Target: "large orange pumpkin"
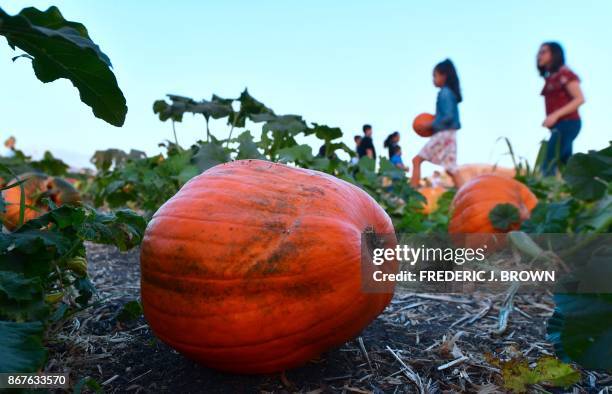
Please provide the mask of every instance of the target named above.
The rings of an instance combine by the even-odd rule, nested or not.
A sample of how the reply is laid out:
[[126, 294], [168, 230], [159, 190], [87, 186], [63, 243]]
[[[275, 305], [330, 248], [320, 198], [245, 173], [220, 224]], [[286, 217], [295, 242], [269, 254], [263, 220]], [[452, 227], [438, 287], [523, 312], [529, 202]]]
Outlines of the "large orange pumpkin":
[[431, 127], [431, 122], [434, 122], [435, 116], [431, 114], [427, 113], [422, 113], [417, 115], [413, 121], [413, 129], [419, 136], [424, 137], [429, 137], [433, 135], [433, 130]]
[[486, 164], [465, 164], [458, 167], [457, 168], [455, 173], [456, 187], [459, 188], [471, 180], [480, 175], [493, 174], [509, 178], [514, 178], [515, 174], [515, 169], [511, 168], [501, 167], [496, 165]]
[[[76, 203], [81, 200], [79, 193], [67, 182], [59, 178], [50, 177], [45, 174], [39, 173], [26, 173], [19, 176], [19, 179], [28, 179], [23, 184], [25, 195], [25, 201], [24, 222], [36, 218], [48, 210], [48, 206], [43, 200], [47, 198], [51, 199], [55, 204], [59, 206], [70, 203]], [[19, 222], [20, 208], [21, 190], [20, 186], [16, 186], [5, 190], [2, 193], [6, 205], [4, 214], [0, 213], [0, 217], [5, 227], [10, 230], [14, 230], [17, 226]], [[14, 184], [18, 181], [14, 178], [8, 185]]]
[[432, 186], [428, 187], [422, 187], [417, 191], [424, 196], [426, 200], [426, 204], [423, 204], [422, 212], [425, 214], [429, 214], [435, 211], [438, 207], [437, 203], [440, 196], [446, 192], [445, 188], [437, 186]]
[[[489, 218], [489, 213], [499, 204], [513, 204], [519, 211], [521, 221], [528, 219], [531, 211], [538, 202], [536, 196], [523, 184], [511, 178], [495, 175], [482, 175], [473, 179], [460, 188], [451, 203], [451, 217], [448, 230], [452, 234], [478, 234], [499, 233], [506, 232], [495, 228]], [[467, 247], [477, 247], [493, 239], [488, 236], [468, 236], [463, 239]], [[490, 246], [490, 250], [494, 250], [496, 241], [494, 239]], [[516, 229], [512, 228], [505, 231]]]
[[[145, 316], [156, 335], [163, 341], [188, 357], [215, 369], [241, 373], [269, 373], [299, 366], [330, 348], [341, 344], [354, 337], [382, 311], [392, 298], [392, 287], [387, 293], [367, 293], [362, 291], [361, 264], [361, 238], [365, 230], [391, 235], [394, 231], [390, 218], [370, 196], [355, 186], [326, 174], [259, 160], [242, 160], [216, 166], [191, 180], [156, 212], [147, 228], [141, 250], [141, 290]], [[387, 239], [385, 247], [395, 247], [396, 239]]]

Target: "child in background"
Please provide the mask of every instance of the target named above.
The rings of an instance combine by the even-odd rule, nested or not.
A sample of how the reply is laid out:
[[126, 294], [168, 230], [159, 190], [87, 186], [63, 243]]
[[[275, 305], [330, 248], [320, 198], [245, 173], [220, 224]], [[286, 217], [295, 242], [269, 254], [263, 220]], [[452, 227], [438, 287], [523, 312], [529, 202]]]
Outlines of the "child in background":
[[354, 137], [355, 147], [355, 151], [356, 155], [355, 156], [351, 158], [351, 164], [356, 165], [359, 161], [359, 157], [357, 153], [359, 146], [361, 142], [362, 138], [360, 135], [355, 135]]
[[391, 149], [391, 153], [392, 155], [390, 159], [391, 163], [398, 168], [403, 170], [407, 172], [409, 168], [404, 165], [401, 155], [402, 154], [400, 145], [394, 145]]
[[547, 42], [541, 45], [537, 57], [537, 67], [540, 74], [545, 80], [545, 84], [541, 92], [545, 99], [546, 117], [542, 125], [551, 130], [550, 138], [547, 144], [545, 159], [542, 165], [544, 175], [551, 176], [555, 174], [559, 164], [566, 164], [573, 151], [572, 143], [581, 130], [581, 120], [578, 109], [585, 101], [578, 76], [565, 65], [565, 56], [561, 45], [555, 42]]
[[384, 147], [388, 149], [389, 155], [390, 160], [393, 155], [393, 148], [399, 144], [400, 137], [400, 133], [397, 131], [392, 132], [389, 136], [388, 135], [384, 142]]
[[454, 173], [456, 166], [456, 132], [460, 127], [458, 105], [462, 100], [459, 80], [455, 67], [449, 58], [435, 66], [433, 73], [433, 84], [440, 89], [437, 99], [436, 108], [436, 115], [431, 125], [434, 133], [422, 149], [413, 159], [413, 172], [411, 180], [411, 185], [416, 188], [420, 182], [420, 170], [423, 160], [443, 166], [456, 185]]

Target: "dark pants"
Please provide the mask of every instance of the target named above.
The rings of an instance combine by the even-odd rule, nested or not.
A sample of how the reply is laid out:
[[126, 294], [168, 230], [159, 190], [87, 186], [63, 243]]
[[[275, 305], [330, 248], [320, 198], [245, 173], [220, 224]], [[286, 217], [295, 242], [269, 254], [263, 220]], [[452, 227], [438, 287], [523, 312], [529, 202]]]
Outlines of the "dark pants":
[[545, 176], [550, 176], [555, 174], [559, 163], [566, 164], [572, 153], [572, 145], [574, 140], [578, 135], [581, 128], [581, 120], [561, 120], [551, 130], [551, 135], [547, 145], [545, 159], [542, 165], [542, 171]]

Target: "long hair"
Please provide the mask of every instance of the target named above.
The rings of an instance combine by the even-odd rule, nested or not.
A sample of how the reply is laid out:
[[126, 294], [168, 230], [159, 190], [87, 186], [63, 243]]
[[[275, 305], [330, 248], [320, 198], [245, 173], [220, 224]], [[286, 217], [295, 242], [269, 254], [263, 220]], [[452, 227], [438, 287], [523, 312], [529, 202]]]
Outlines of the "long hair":
[[387, 136], [387, 137], [384, 142], [384, 147], [387, 148], [391, 146], [392, 145], [392, 141], [395, 136], [399, 135], [399, 133], [400, 132], [396, 131]]
[[462, 102], [462, 98], [459, 79], [453, 62], [449, 59], [445, 59], [445, 60], [437, 64], [434, 69], [437, 72], [446, 76], [446, 81], [445, 86], [451, 89], [455, 95], [458, 103]]
[[536, 65], [539, 72], [540, 76], [545, 77], [548, 75], [558, 71], [565, 64], [565, 60], [564, 51], [562, 47], [559, 43], [555, 42], [545, 42], [540, 46], [547, 46], [551, 52], [552, 60], [550, 66], [540, 66], [536, 61]]

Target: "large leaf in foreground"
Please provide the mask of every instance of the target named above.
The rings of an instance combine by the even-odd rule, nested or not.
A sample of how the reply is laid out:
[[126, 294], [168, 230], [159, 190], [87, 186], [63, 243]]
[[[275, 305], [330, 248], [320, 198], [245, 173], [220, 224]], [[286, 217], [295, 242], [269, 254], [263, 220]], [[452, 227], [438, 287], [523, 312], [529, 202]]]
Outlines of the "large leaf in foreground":
[[0, 354], [0, 373], [21, 373], [34, 372], [38, 370], [44, 365], [47, 355], [47, 351], [42, 345], [42, 341], [44, 326], [41, 322], [21, 323], [0, 321]]
[[554, 314], [548, 322], [548, 338], [552, 341], [559, 356], [567, 361], [572, 360], [589, 369], [612, 369], [612, 294], [556, 294], [554, 298], [556, 306]]
[[36, 319], [45, 317], [48, 312], [48, 307], [44, 304], [43, 293], [43, 289], [41, 283], [40, 278], [36, 277], [32, 278], [26, 278], [22, 273], [0, 270], [0, 318], [6, 318], [14, 320], [21, 320]]
[[582, 153], [578, 153], [572, 156], [569, 160], [563, 176], [569, 186], [574, 196], [579, 199], [589, 201], [600, 199], [604, 196], [607, 190], [609, 182], [612, 182], [612, 145], [600, 151], [592, 151], [587, 154]]
[[127, 111], [126, 101], [110, 68], [111, 64], [109, 59], [91, 39], [84, 25], [65, 20], [57, 7], [51, 6], [45, 12], [32, 7], [23, 9], [18, 15], [10, 16], [0, 8], [0, 34], [5, 36], [9, 44], [14, 50], [17, 46], [31, 57], [35, 74], [40, 81], [47, 83], [62, 78], [69, 79], [75, 87], [79, 90], [81, 101], [91, 107], [95, 116], [115, 126], [123, 125]]

